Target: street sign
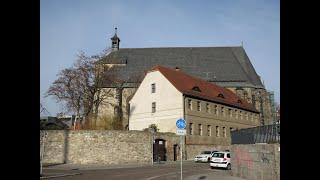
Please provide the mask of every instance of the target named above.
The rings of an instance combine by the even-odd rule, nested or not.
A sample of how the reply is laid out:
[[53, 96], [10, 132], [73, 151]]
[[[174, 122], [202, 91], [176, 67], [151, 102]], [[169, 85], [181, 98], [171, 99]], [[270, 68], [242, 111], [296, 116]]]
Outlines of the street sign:
[[181, 118], [177, 120], [176, 123], [176, 127], [179, 129], [185, 129], [186, 127], [186, 121], [183, 119]]
[[181, 173], [181, 180], [182, 180], [182, 157], [183, 159], [182, 155], [183, 143], [183, 139], [186, 134], [186, 121], [182, 118], [181, 118], [177, 120], [176, 123], [177, 130], [176, 133], [178, 135], [180, 135], [180, 145], [181, 143], [180, 154], [181, 158], [180, 159], [181, 164], [180, 167], [181, 165], [180, 171], [181, 169], [180, 175]]
[[186, 130], [184, 129], [177, 129], [176, 134], [178, 135], [182, 135], [182, 136], [186, 135]]

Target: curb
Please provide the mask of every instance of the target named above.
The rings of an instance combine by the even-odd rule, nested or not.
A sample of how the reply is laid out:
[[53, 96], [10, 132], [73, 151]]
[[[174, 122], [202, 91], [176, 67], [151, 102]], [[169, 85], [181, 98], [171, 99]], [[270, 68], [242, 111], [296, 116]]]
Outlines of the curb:
[[[171, 161], [167, 162], [160, 162], [160, 164], [156, 162], [155, 161], [154, 165], [148, 164], [131, 164], [113, 165], [102, 165], [98, 166], [94, 165], [90, 165], [80, 166], [74, 165], [62, 167], [59, 167], [59, 165], [55, 166], [46, 167], [43, 169], [47, 169], [66, 170], [94, 170], [113, 169], [130, 168], [145, 167], [149, 167], [164, 166], [169, 165], [180, 164], [180, 161]], [[186, 160], [182, 162], [184, 163], [191, 162], [194, 162], [191, 160]]]
[[81, 173], [75, 173], [71, 174], [67, 174], [57, 175], [52, 176], [40, 177], [40, 179], [46, 179], [58, 177], [72, 176], [77, 175], [81, 175]]

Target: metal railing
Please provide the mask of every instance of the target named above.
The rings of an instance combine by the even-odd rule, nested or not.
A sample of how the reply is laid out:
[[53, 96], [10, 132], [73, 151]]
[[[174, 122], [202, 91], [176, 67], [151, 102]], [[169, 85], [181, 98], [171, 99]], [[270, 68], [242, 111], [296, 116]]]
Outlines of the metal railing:
[[260, 126], [252, 128], [243, 129], [231, 131], [231, 143], [234, 144], [246, 144], [265, 143], [280, 143], [280, 124], [271, 124], [273, 125], [268, 125]]

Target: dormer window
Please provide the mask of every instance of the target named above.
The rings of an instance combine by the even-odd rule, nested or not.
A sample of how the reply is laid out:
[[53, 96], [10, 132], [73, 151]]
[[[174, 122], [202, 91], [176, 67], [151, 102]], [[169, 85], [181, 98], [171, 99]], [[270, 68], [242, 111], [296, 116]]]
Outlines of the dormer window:
[[198, 92], [201, 92], [200, 88], [197, 86], [195, 86], [191, 89]]
[[224, 98], [224, 95], [220, 93], [219, 92], [218, 97], [223, 98]]
[[237, 102], [241, 104], [242, 104], [242, 101], [239, 99]]

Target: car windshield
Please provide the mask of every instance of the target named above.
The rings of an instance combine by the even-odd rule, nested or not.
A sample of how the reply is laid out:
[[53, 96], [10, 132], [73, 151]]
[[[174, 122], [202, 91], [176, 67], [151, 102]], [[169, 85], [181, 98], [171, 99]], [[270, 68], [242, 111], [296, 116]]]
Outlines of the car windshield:
[[201, 154], [211, 154], [211, 151], [202, 151]]
[[212, 157], [219, 158], [224, 158], [224, 154], [222, 153], [214, 153]]

